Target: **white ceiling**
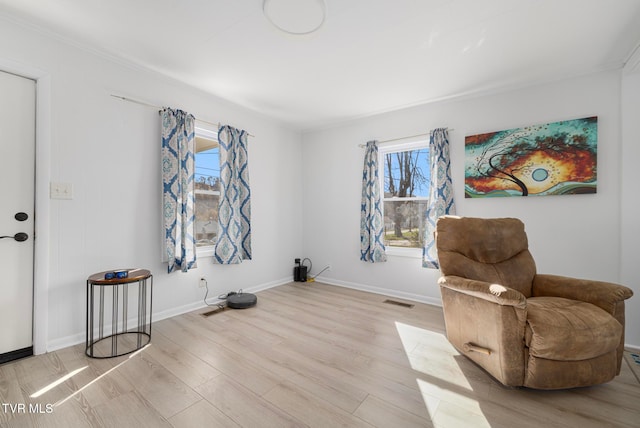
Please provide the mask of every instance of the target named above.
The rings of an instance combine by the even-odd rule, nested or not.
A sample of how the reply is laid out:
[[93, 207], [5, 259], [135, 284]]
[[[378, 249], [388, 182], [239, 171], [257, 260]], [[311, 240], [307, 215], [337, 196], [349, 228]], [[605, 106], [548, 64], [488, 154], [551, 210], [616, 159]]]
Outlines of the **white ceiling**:
[[324, 25], [314, 35], [292, 36], [276, 30], [262, 14], [262, 0], [0, 0], [0, 13], [31, 24], [83, 46], [119, 57], [286, 122], [304, 130], [354, 118], [460, 95], [478, 93], [608, 69], [622, 67], [640, 42], [640, 0], [327, 0], [328, 14]]

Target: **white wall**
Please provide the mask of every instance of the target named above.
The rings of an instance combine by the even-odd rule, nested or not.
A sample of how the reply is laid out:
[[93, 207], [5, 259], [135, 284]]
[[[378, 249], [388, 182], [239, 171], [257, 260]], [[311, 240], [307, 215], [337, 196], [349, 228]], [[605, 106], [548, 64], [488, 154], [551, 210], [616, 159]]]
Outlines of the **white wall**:
[[640, 199], [638, 195], [638, 165], [640, 158], [640, 67], [635, 73], [624, 76], [622, 86], [622, 126], [623, 144], [621, 165], [622, 171], [621, 220], [622, 235], [621, 240], [621, 282], [634, 288], [635, 296], [627, 303], [626, 320], [630, 328], [627, 328], [627, 342], [635, 345], [640, 348], [640, 248]]
[[[252, 291], [290, 281], [293, 259], [301, 250], [300, 136], [277, 122], [151, 72], [121, 65], [116, 61], [81, 50], [10, 22], [2, 21], [0, 27], [0, 68], [32, 71], [48, 89], [50, 126], [39, 138], [42, 161], [37, 165], [40, 176], [48, 174], [44, 181], [72, 183], [73, 200], [49, 200], [39, 192], [45, 203], [42, 212], [48, 211], [49, 257], [40, 263], [49, 270], [43, 282], [35, 285], [48, 296], [39, 308], [49, 314], [44, 325], [46, 346], [49, 350], [84, 341], [85, 321], [85, 281], [90, 274], [105, 270], [130, 267], [149, 268], [154, 275], [153, 311], [156, 319], [201, 306], [204, 292], [198, 287], [199, 277], [207, 277], [211, 297], [237, 288]], [[210, 258], [198, 260], [198, 268], [186, 273], [166, 273], [167, 265], [161, 262], [161, 195], [159, 115], [156, 109], [121, 101], [111, 97], [113, 93], [163, 106], [183, 109], [204, 120], [227, 123], [246, 130], [256, 136], [249, 139], [250, 173], [252, 196], [253, 260], [239, 265], [225, 266], [213, 265]]]
[[[322, 275], [324, 281], [429, 302], [440, 302], [440, 295], [437, 285], [438, 271], [421, 268], [421, 260], [390, 256], [387, 263], [371, 264], [359, 261], [359, 235], [361, 174], [364, 151], [357, 146], [371, 139], [384, 140], [426, 132], [437, 127], [454, 128], [450, 133], [452, 165], [458, 215], [486, 217], [517, 217], [525, 222], [530, 244], [539, 272], [619, 282], [621, 251], [621, 141], [620, 72], [612, 71], [478, 97], [435, 103], [383, 114], [346, 123], [340, 126], [303, 135], [304, 239], [303, 253], [319, 266], [332, 263], [333, 270]], [[464, 137], [468, 135], [594, 115], [598, 116], [598, 194], [561, 196], [472, 199], [464, 199]], [[640, 344], [640, 326], [636, 323], [627, 327], [628, 343]], [[630, 300], [628, 313], [640, 311], [640, 299]], [[640, 296], [640, 290], [630, 275], [625, 278]]]

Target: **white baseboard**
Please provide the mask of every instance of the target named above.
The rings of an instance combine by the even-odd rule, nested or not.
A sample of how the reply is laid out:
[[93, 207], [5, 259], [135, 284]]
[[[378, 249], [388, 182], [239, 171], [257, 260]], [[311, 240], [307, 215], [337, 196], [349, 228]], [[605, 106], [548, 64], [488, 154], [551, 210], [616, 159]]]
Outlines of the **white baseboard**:
[[400, 291], [392, 289], [381, 288], [359, 283], [349, 282], [321, 276], [315, 278], [315, 280], [327, 284], [369, 292], [386, 296], [399, 298], [428, 304], [441, 307], [442, 305], [441, 299], [410, 293]]
[[[186, 305], [180, 307], [172, 308], [153, 314], [153, 320], [158, 321], [201, 309], [207, 307], [203, 301], [199, 301]], [[247, 293], [255, 293], [291, 282], [291, 278], [286, 278], [257, 285], [242, 290]], [[215, 305], [223, 302], [217, 298], [214, 302], [209, 301], [208, 304]]]
[[640, 347], [636, 346], [638, 345], [625, 344], [624, 348], [628, 351], [634, 353], [640, 353]]
[[[153, 312], [152, 321], [155, 322], [207, 307], [201, 299], [200, 301], [191, 303], [177, 307], [168, 309], [158, 312]], [[86, 343], [86, 334], [83, 330], [83, 332], [47, 341], [46, 348], [46, 352], [50, 352], [82, 343]], [[291, 278], [287, 277], [279, 280], [272, 281], [243, 289], [243, 292], [254, 293], [261, 291], [291, 282]], [[213, 304], [221, 303], [221, 301], [217, 300]]]
[[86, 334], [83, 332], [76, 334], [72, 335], [47, 341], [46, 348], [46, 352], [50, 352], [54, 351], [81, 343], [85, 343], [86, 339]]

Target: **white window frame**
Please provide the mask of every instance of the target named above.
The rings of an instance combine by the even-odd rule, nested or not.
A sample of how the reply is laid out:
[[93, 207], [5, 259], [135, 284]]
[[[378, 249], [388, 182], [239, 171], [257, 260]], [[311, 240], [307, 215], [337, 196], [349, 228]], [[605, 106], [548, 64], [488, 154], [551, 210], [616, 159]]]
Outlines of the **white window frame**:
[[[218, 133], [212, 130], [196, 126], [195, 129], [195, 137], [198, 138], [199, 137], [204, 139], [213, 141], [218, 142]], [[214, 252], [215, 246], [213, 245], [204, 246], [196, 247], [196, 257], [201, 258], [214, 257]], [[194, 189], [194, 193], [197, 202], [197, 194], [215, 194], [220, 195], [220, 191], [211, 191]]]
[[[429, 148], [429, 139], [420, 139], [402, 142], [397, 142], [381, 143], [378, 148], [379, 182], [382, 207], [382, 214], [384, 220], [384, 201], [420, 200], [428, 201], [428, 197], [402, 197], [384, 198], [385, 162], [385, 154], [406, 151], [410, 151], [418, 149]], [[387, 255], [393, 256], [415, 258], [421, 259], [423, 255], [423, 248], [405, 248], [385, 245], [385, 250]]]

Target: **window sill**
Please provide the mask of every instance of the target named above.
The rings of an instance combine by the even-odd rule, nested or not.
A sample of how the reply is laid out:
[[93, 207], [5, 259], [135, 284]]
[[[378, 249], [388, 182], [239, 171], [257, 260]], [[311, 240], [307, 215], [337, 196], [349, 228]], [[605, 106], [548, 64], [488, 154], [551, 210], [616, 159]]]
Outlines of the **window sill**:
[[215, 256], [214, 255], [214, 246], [204, 246], [202, 247], [197, 247], [196, 250], [196, 255], [197, 259], [211, 257]]
[[424, 251], [420, 248], [410, 248], [394, 247], [386, 246], [386, 253], [388, 256], [401, 257], [414, 258], [421, 259]]

